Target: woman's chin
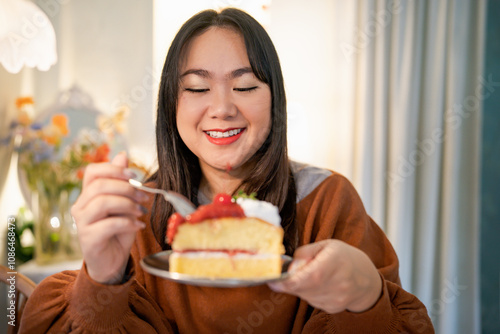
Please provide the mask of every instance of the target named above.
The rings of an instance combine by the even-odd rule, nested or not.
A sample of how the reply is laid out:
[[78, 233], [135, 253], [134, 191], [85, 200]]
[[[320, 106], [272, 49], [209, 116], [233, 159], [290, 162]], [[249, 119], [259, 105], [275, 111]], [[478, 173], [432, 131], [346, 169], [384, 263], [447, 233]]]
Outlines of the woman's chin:
[[[220, 171], [227, 172], [236, 172], [241, 169], [241, 162], [237, 161], [235, 160], [237, 159], [227, 159], [219, 158], [221, 159], [217, 159], [217, 161], [213, 161], [205, 162], [206, 167]], [[202, 163], [201, 160], [200, 163]]]
[[250, 169], [249, 162], [251, 155], [247, 154], [242, 155], [237, 151], [232, 151], [231, 153], [227, 152], [219, 152], [223, 154], [213, 154], [204, 158], [202, 155], [200, 158], [200, 164], [205, 165], [206, 167], [220, 171], [229, 172], [234, 175], [240, 177], [244, 174], [245, 170]]

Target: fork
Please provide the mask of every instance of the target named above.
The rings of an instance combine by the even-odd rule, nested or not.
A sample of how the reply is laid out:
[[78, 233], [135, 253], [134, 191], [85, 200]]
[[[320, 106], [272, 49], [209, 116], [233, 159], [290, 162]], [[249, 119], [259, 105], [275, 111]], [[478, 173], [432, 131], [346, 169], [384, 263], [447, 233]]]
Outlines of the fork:
[[168, 191], [160, 189], [151, 188], [143, 185], [140, 181], [133, 179], [129, 179], [128, 182], [134, 187], [141, 190], [151, 193], [159, 194], [163, 195], [164, 199], [172, 204], [175, 210], [183, 216], [189, 215], [189, 214], [193, 213], [196, 209], [195, 205], [184, 196], [176, 192], [172, 191]]

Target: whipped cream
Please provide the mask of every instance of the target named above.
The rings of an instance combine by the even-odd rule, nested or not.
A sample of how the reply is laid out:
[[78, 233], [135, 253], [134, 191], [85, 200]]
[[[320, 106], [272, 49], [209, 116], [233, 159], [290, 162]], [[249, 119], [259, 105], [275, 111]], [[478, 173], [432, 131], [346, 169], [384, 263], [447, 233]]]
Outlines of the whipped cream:
[[261, 219], [274, 225], [278, 227], [280, 226], [281, 219], [278, 208], [272, 204], [268, 202], [252, 199], [240, 197], [236, 201], [242, 208], [244, 212], [246, 217], [252, 217]]

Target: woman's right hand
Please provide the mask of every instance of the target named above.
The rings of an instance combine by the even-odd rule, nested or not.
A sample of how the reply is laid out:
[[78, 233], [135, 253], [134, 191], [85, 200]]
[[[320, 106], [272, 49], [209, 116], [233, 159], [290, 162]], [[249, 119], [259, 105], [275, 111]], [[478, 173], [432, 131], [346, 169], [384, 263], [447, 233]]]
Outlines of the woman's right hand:
[[135, 176], [127, 167], [129, 162], [125, 153], [119, 153], [111, 163], [100, 163], [87, 166], [83, 180], [82, 192], [72, 208], [71, 213], [77, 225], [80, 245], [89, 276], [97, 282], [107, 284], [116, 284], [121, 282], [128, 262], [132, 245], [137, 231], [145, 227], [144, 223], [137, 219], [144, 214], [144, 209], [139, 203], [147, 198], [146, 194], [132, 187], [127, 181]]

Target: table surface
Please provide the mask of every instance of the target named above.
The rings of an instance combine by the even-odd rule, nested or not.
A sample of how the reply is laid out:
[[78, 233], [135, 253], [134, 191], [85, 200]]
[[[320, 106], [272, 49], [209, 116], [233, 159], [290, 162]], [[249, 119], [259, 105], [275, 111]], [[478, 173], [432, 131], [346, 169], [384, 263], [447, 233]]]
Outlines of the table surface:
[[19, 266], [17, 269], [18, 272], [26, 276], [38, 284], [45, 278], [56, 273], [66, 270], [77, 270], [81, 268], [83, 262], [82, 258], [78, 260], [66, 261], [49, 264], [45, 265], [41, 265], [37, 264], [35, 260], [31, 260]]

